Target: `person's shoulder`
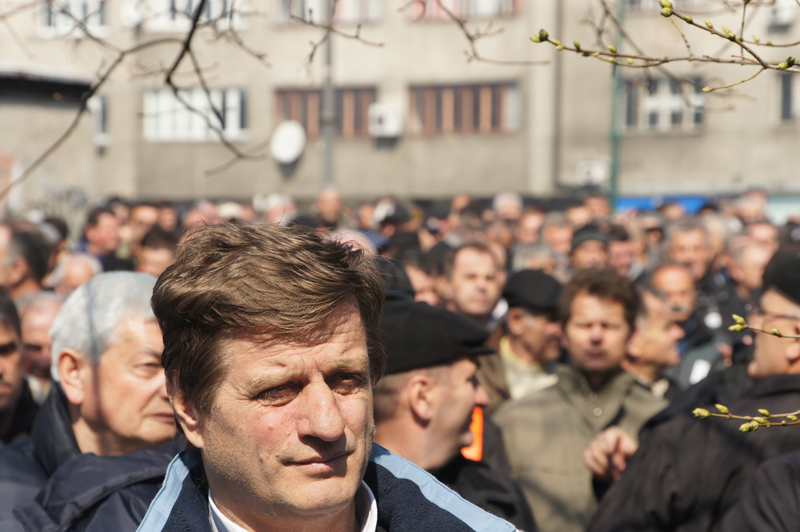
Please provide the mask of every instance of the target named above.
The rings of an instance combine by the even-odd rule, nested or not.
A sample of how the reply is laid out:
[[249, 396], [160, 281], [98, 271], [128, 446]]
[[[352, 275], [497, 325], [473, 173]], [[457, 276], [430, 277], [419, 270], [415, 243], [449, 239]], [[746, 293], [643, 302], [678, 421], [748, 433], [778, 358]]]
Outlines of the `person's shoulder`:
[[434, 476], [408, 461], [375, 444], [372, 450], [364, 480], [375, 496], [378, 508], [379, 523], [387, 529], [398, 530], [413, 530], [436, 529], [454, 531], [503, 532], [516, 530], [513, 525], [468, 502], [455, 492], [437, 480]]
[[724, 517], [722, 530], [734, 532], [760, 532], [764, 530], [779, 532], [796, 530], [800, 514], [800, 453], [791, 453], [767, 461], [762, 464], [749, 482], [743, 489], [739, 501]]
[[39, 485], [44, 483], [47, 479], [45, 472], [35, 457], [32, 445], [30, 440], [25, 440], [0, 448], [0, 482], [16, 482], [31, 483]]

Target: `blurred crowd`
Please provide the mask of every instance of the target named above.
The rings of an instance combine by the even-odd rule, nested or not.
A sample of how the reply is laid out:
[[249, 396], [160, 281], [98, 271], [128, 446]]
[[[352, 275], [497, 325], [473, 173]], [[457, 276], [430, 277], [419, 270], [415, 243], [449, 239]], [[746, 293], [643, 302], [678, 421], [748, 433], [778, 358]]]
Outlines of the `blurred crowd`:
[[[0, 446], [26, 440], [34, 429], [34, 416], [50, 396], [56, 364], [50, 332], [62, 304], [74, 291], [102, 272], [133, 271], [158, 276], [174, 262], [178, 248], [194, 226], [221, 223], [307, 226], [326, 239], [344, 242], [381, 259], [388, 300], [423, 303], [469, 319], [472, 328], [424, 310], [391, 310], [383, 327], [396, 337], [419, 335], [422, 345], [389, 342], [389, 375], [375, 388], [376, 442], [415, 462], [473, 502], [514, 523], [520, 530], [717, 530], [758, 465], [767, 458], [800, 449], [800, 436], [788, 434], [760, 444], [758, 458], [732, 441], [729, 432], [694, 434], [685, 415], [697, 406], [744, 400], [763, 379], [800, 371], [800, 362], [768, 359], [749, 330], [730, 330], [736, 316], [758, 316], [765, 304], [784, 309], [774, 315], [800, 323], [800, 298], [790, 286], [795, 280], [777, 265], [800, 252], [800, 219], [778, 226], [768, 219], [768, 195], [757, 189], [688, 214], [680, 203], [668, 203], [653, 211], [614, 212], [605, 195], [593, 193], [553, 211], [514, 192], [502, 192], [486, 203], [460, 193], [447, 205], [419, 205], [390, 198], [348, 205], [335, 189], [327, 189], [304, 211], [288, 195], [272, 194], [254, 204], [201, 202], [191, 206], [111, 200], [87, 212], [84, 227], [70, 227], [58, 218], [0, 223], [0, 281], [18, 310], [18, 340], [8, 311], [0, 312], [0, 351], [19, 342], [23, 380], [16, 384], [5, 354], [0, 353], [0, 406]], [[429, 413], [410, 398], [410, 372], [446, 364], [470, 389], [459, 397], [455, 389], [441, 412]], [[692, 450], [713, 444], [719, 453], [732, 446], [725, 473], [704, 473], [701, 480], [674, 467]], [[175, 432], [167, 430], [142, 447], [165, 443]], [[97, 454], [116, 454], [101, 445], [90, 449]], [[0, 526], [11, 512], [0, 503]], [[439, 356], [448, 349], [469, 359]], [[475, 474], [469, 461], [486, 464]], [[706, 493], [693, 495], [691, 486], [704, 487]], [[71, 383], [61, 378], [68, 401]], [[765, 296], [776, 289], [781, 301]], [[88, 452], [79, 440], [75, 452]], [[690, 502], [675, 503], [682, 493]], [[768, 356], [784, 348], [772, 346]]]

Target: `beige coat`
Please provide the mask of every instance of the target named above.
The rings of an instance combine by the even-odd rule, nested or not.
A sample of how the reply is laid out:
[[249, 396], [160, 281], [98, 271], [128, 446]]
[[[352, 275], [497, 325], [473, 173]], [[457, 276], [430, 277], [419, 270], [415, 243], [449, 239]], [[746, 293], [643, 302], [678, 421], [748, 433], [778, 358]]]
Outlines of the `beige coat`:
[[593, 492], [591, 474], [584, 464], [583, 453], [594, 436], [609, 426], [617, 425], [635, 438], [645, 422], [668, 403], [662, 399], [656, 399], [647, 389], [636, 382], [629, 374], [621, 372], [596, 393], [591, 390], [583, 375], [567, 366], [559, 366], [558, 371], [559, 380], [555, 385], [502, 405], [493, 417], [502, 430], [513, 474], [522, 487], [541, 532], [582, 532], [587, 528], [598, 505]]

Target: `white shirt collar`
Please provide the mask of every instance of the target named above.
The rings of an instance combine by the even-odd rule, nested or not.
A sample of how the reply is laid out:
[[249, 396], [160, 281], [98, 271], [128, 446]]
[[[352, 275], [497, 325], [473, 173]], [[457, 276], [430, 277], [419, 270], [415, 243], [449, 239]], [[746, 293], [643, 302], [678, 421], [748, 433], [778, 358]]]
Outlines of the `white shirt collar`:
[[[367, 484], [362, 481], [361, 485], [356, 493], [355, 497], [357, 517], [361, 523], [361, 527], [360, 532], [376, 532], [377, 526], [377, 504], [373, 493]], [[246, 532], [246, 530], [233, 522], [220, 511], [214, 502], [212, 495], [209, 490], [209, 503], [210, 513], [209, 518], [213, 532]]]

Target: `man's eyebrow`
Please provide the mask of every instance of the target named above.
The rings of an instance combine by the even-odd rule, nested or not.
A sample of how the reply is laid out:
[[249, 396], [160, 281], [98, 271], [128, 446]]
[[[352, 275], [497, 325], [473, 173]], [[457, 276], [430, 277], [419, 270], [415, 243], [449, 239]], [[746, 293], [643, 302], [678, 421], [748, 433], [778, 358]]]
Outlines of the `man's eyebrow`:
[[0, 344], [0, 355], [5, 355], [13, 353], [17, 348], [17, 343], [13, 341], [10, 341], [4, 344]]

